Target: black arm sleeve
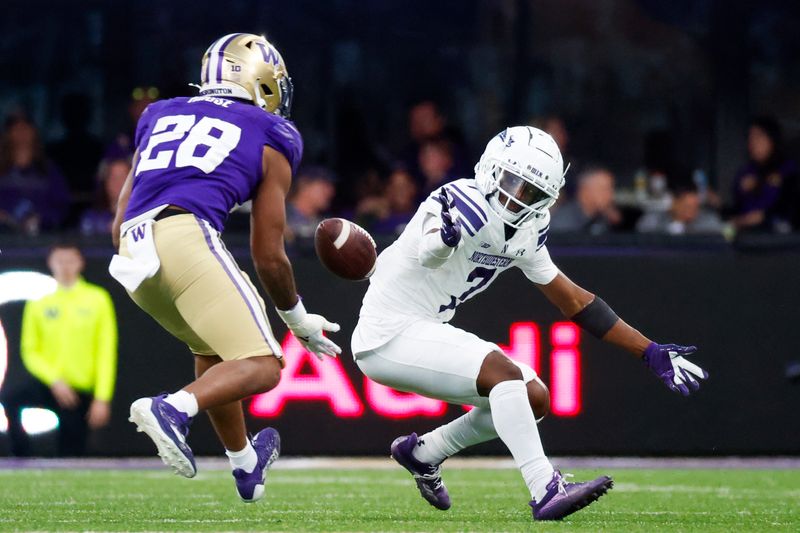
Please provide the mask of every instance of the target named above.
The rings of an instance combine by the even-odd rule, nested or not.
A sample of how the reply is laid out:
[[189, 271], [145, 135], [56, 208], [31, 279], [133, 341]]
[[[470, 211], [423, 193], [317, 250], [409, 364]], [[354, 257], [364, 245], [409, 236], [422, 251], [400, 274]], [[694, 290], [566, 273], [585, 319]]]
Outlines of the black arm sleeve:
[[619, 318], [604, 300], [596, 296], [594, 300], [571, 318], [572, 321], [594, 336], [600, 339], [612, 328]]

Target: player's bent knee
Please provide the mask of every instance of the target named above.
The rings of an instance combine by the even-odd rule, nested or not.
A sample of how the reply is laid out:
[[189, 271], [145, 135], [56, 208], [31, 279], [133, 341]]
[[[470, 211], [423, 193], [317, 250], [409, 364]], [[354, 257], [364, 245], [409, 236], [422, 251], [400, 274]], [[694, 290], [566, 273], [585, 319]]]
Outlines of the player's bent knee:
[[545, 417], [550, 412], [550, 395], [547, 386], [537, 377], [527, 383], [528, 396], [530, 404], [537, 421]]
[[268, 391], [277, 386], [281, 378], [281, 367], [279, 361], [274, 357], [267, 357], [269, 364], [268, 368], [265, 373], [264, 385]]
[[258, 371], [253, 373], [253, 386], [256, 390], [250, 394], [258, 394], [266, 392], [276, 387], [280, 381], [281, 373], [281, 365], [277, 358], [273, 356], [260, 356], [247, 359], [258, 366]]
[[505, 354], [495, 351], [486, 356], [482, 365], [477, 381], [477, 386], [479, 394], [483, 396], [487, 396], [493, 387], [498, 384], [505, 381], [523, 380], [522, 370], [508, 358]]
[[504, 354], [500, 352], [493, 352], [488, 355], [484, 365], [489, 364], [491, 368], [491, 372], [498, 378], [497, 382], [516, 380], [523, 380], [523, 375], [521, 369], [510, 359]]

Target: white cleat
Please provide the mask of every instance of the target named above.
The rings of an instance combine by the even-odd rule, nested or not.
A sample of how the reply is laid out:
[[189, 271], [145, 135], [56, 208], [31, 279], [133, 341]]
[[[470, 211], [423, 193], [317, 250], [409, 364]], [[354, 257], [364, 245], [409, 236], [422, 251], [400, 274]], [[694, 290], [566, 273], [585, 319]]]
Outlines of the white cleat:
[[192, 451], [186, 443], [186, 439], [192, 419], [163, 400], [167, 395], [160, 396], [140, 398], [131, 404], [129, 421], [137, 425], [137, 432], [144, 432], [155, 444], [162, 461], [177, 474], [187, 478], [193, 478], [196, 474], [196, 465]]

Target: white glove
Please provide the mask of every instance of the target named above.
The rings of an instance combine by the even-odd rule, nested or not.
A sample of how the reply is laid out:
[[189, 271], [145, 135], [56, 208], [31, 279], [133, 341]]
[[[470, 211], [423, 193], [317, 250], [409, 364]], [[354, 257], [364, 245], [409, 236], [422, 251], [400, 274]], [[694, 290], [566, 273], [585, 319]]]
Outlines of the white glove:
[[301, 299], [291, 310], [283, 310], [277, 309], [277, 313], [286, 324], [293, 334], [307, 350], [322, 360], [324, 355], [335, 357], [341, 353], [341, 348], [323, 335], [323, 331], [336, 332], [340, 330], [339, 324], [330, 322], [321, 315], [307, 313]]

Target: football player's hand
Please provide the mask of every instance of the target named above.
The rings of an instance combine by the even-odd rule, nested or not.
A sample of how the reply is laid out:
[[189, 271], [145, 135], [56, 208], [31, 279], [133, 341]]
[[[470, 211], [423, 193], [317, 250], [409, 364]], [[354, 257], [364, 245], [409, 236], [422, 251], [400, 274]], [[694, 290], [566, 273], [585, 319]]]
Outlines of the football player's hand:
[[450, 211], [454, 206], [454, 202], [450, 197], [446, 189], [443, 186], [439, 194], [439, 201], [442, 206], [441, 216], [442, 224], [440, 231], [441, 238], [445, 245], [452, 248], [456, 247], [459, 243], [461, 239], [461, 224], [457, 217]]
[[340, 328], [339, 324], [330, 322], [321, 315], [313, 314], [307, 314], [305, 320], [297, 324], [287, 324], [294, 335], [307, 350], [322, 360], [324, 355], [335, 357], [341, 353], [341, 348], [332, 341], [324, 336], [323, 331], [332, 332], [338, 332]]
[[652, 342], [644, 352], [643, 360], [650, 370], [671, 390], [686, 396], [700, 388], [699, 379], [707, 379], [709, 376], [707, 372], [684, 357], [693, 354], [698, 350], [695, 346], [683, 346], [672, 344], [659, 344]]
[[307, 313], [301, 300], [293, 308], [287, 311], [277, 310], [279, 315], [296, 338], [300, 341], [304, 348], [322, 360], [324, 355], [335, 357], [341, 353], [341, 348], [331, 340], [325, 337], [323, 332], [338, 332], [340, 328], [339, 324], [330, 322], [324, 317], [320, 315]]

